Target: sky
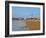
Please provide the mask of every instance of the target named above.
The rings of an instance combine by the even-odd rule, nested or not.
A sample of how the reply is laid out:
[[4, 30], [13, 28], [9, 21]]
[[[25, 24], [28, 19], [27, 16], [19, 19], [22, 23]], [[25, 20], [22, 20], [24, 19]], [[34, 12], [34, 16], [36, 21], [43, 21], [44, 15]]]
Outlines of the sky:
[[13, 6], [12, 9], [12, 16], [18, 18], [28, 18], [35, 17], [39, 17], [40, 15], [40, 8], [36, 7], [21, 7]]

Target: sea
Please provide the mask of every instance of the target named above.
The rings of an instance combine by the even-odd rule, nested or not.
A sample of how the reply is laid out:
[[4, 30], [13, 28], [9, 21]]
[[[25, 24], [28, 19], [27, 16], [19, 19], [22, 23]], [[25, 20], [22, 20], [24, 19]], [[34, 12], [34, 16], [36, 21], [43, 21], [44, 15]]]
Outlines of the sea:
[[12, 20], [12, 31], [22, 31], [27, 30], [23, 28], [26, 26], [26, 22], [22, 21]]

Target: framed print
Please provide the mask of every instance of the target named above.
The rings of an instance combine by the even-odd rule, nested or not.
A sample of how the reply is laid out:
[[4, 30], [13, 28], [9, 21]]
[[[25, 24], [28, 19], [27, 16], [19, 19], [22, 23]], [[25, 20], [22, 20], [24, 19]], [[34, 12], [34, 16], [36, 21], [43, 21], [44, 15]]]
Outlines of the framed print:
[[40, 35], [44, 35], [45, 33], [45, 4], [43, 3], [30, 2], [26, 2], [14, 1], [5, 1], [5, 37], [9, 37], [22, 36], [27, 36]]

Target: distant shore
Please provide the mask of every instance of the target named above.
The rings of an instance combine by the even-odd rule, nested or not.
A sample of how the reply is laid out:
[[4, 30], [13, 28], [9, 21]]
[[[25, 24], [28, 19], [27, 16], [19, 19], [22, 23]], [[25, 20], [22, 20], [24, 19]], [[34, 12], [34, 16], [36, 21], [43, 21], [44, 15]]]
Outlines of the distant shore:
[[12, 20], [41, 20], [38, 18], [25, 18], [27, 19], [21, 18], [12, 18]]

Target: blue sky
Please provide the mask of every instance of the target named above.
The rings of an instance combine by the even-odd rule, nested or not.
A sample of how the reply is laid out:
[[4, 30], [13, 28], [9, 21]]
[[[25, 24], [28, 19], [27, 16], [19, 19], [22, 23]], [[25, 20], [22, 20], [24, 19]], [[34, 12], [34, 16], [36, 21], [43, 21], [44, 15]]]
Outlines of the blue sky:
[[31, 18], [33, 13], [34, 18], [35, 17], [39, 16], [37, 17], [39, 17], [40, 13], [40, 8], [36, 7], [38, 8], [34, 7], [19, 7], [13, 6], [12, 9], [12, 16], [18, 18]]

